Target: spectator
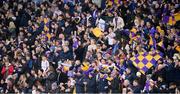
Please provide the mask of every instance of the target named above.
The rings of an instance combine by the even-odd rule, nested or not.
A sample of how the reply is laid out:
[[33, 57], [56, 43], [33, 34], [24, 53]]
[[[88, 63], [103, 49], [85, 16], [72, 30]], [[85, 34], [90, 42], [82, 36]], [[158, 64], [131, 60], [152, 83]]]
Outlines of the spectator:
[[4, 79], [8, 77], [7, 76], [12, 74], [14, 72], [14, 68], [13, 65], [10, 64], [9, 61], [6, 61], [4, 67], [3, 65], [1, 73]]
[[87, 93], [96, 93], [97, 92], [96, 88], [97, 90], [96, 85], [97, 87], [96, 79], [96, 75], [95, 77], [93, 73], [91, 73], [87, 76], [89, 76], [87, 82]]
[[47, 71], [49, 67], [49, 62], [48, 62], [46, 57], [44, 55], [42, 58], [41, 66], [41, 70], [42, 68], [44, 72], [48, 72]]
[[117, 12], [115, 12], [114, 15], [115, 16], [113, 20], [114, 30], [115, 31], [119, 29], [120, 30], [122, 30], [124, 26], [124, 19], [123, 21], [122, 17], [118, 16]]

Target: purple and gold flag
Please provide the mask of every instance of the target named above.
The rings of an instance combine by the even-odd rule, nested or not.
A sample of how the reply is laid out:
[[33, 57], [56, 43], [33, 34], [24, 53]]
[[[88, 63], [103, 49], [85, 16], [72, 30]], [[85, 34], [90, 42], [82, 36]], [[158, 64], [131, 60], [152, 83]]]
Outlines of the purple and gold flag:
[[133, 63], [134, 66], [138, 68], [141, 73], [145, 74], [151, 67], [156, 65], [156, 63], [162, 56], [159, 52], [155, 51], [157, 52], [152, 53], [154, 52], [143, 52], [134, 56], [135, 57], [130, 58], [130, 59]]
[[176, 14], [172, 14], [171, 16], [163, 16], [162, 22], [167, 24], [171, 26], [176, 24], [176, 22], [180, 20], [180, 13], [174, 13]]
[[168, 25], [172, 26], [173, 25], [176, 23], [175, 18], [174, 16], [170, 16], [168, 21]]
[[107, 2], [107, 6], [111, 6], [115, 5], [119, 6], [121, 2], [121, 0], [108, 0]]
[[155, 38], [154, 38], [150, 35], [149, 34], [150, 40], [149, 41], [149, 45], [155, 48], [156, 50], [156, 42]]
[[165, 49], [163, 42], [164, 41], [160, 41], [157, 45], [162, 48]]
[[49, 23], [48, 18], [44, 18], [44, 31], [48, 31], [49, 29]]

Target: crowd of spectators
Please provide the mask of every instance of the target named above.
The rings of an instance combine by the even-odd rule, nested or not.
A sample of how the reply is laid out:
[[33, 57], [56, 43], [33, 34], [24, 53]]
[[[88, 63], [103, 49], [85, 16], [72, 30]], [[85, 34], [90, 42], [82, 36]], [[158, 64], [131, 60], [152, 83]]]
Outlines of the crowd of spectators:
[[[35, 94], [44, 93], [126, 93], [130, 94], [135, 93], [176, 93], [180, 92], [180, 43], [179, 20], [173, 18], [175, 14], [179, 15], [179, 0], [121, 0], [117, 3], [111, 2], [116, 0], [0, 0], [0, 81], [0, 93], [31, 93]], [[147, 52], [155, 50], [155, 49], [163, 53], [163, 57], [155, 63], [157, 63], [144, 74], [138, 71], [137, 67], [134, 66], [130, 58], [141, 52]], [[157, 43], [163, 41], [163, 47], [149, 45], [150, 39], [149, 34], [153, 34]], [[100, 28], [102, 34], [98, 37], [92, 32], [96, 28]], [[133, 39], [130, 33], [135, 31], [135, 35], [140, 37], [137, 39]], [[173, 22], [169, 22], [171, 16]], [[168, 22], [166, 19], [168, 16]]]

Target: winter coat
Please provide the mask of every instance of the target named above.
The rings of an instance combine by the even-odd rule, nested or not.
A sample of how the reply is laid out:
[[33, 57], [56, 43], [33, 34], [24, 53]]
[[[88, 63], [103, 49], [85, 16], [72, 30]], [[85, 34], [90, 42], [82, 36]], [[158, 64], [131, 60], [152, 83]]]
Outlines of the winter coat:
[[98, 86], [97, 86], [99, 94], [100, 93], [108, 93], [108, 80], [103, 78], [100, 78], [98, 82]]
[[78, 77], [76, 80], [76, 84], [75, 85], [76, 89], [76, 93], [78, 94], [79, 93], [84, 93], [85, 91], [84, 92], [84, 87], [83, 80], [84, 82], [83, 78], [84, 79], [83, 77]]
[[96, 83], [97, 85], [96, 81], [96, 77], [95, 76], [91, 78], [88, 78], [87, 83], [87, 93], [96, 93], [97, 92], [96, 89]]
[[48, 93], [51, 89], [51, 87], [52, 83], [53, 83], [57, 80], [57, 76], [55, 72], [51, 71], [52, 72], [49, 72], [47, 77], [46, 80], [46, 90]]
[[115, 77], [112, 81], [111, 85], [112, 93], [119, 93], [120, 91], [120, 79], [117, 77]]
[[3, 66], [1, 72], [2, 77], [3, 75], [3, 78], [5, 78], [9, 75], [11, 75], [14, 71], [14, 66], [13, 65], [9, 65], [7, 69], [6, 70], [6, 66]]

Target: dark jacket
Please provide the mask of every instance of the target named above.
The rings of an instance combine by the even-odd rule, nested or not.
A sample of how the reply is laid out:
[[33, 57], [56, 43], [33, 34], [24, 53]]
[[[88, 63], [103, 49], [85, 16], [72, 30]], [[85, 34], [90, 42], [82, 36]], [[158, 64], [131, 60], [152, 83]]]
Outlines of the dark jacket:
[[98, 87], [98, 92], [101, 93], [108, 93], [108, 80], [103, 78], [100, 78], [98, 82], [98, 86], [97, 89]]
[[67, 59], [71, 59], [69, 60], [73, 59], [73, 55], [72, 51], [68, 50], [70, 51], [65, 52], [61, 52], [59, 55], [61, 59], [66, 60]]
[[87, 83], [87, 93], [96, 93], [97, 92], [96, 89], [96, 76], [95, 76], [91, 78], [88, 78]]
[[176, 89], [177, 88], [171, 88], [173, 89], [168, 89], [167, 93], [175, 93]]
[[112, 81], [111, 85], [112, 93], [119, 93], [120, 91], [120, 79], [117, 77], [115, 77]]
[[84, 93], [85, 91], [84, 92], [84, 87], [83, 80], [84, 82], [83, 78], [84, 79], [83, 77], [78, 77], [76, 80], [76, 85], [75, 83], [76, 88], [76, 92], [77, 94], [80, 93]]
[[131, 84], [135, 78], [135, 74], [133, 73], [131, 73], [127, 75], [126, 78], [127, 79], [130, 81]]
[[52, 71], [53, 72], [50, 72], [46, 79], [46, 90], [48, 93], [51, 89], [51, 87], [52, 83], [53, 83], [57, 80], [57, 76], [56, 73]]
[[73, 31], [71, 27], [71, 25], [67, 25], [69, 26], [65, 27], [64, 34], [66, 38], [69, 38], [71, 35], [72, 30]]
[[141, 86], [136, 86], [134, 87], [133, 88], [133, 93], [141, 93]]
[[160, 92], [159, 88], [155, 87], [153, 89], [148, 92], [151, 93], [160, 93]]
[[37, 70], [41, 68], [41, 61], [38, 59], [33, 59], [33, 69]]
[[24, 26], [28, 26], [28, 21], [29, 19], [30, 21], [31, 17], [26, 11], [22, 10], [20, 11], [19, 12], [19, 19], [20, 17], [19, 21], [19, 25], [23, 27]]
[[85, 47], [78, 47], [75, 51], [76, 56], [76, 60], [80, 60], [82, 62], [85, 56], [84, 53], [85, 55]]

